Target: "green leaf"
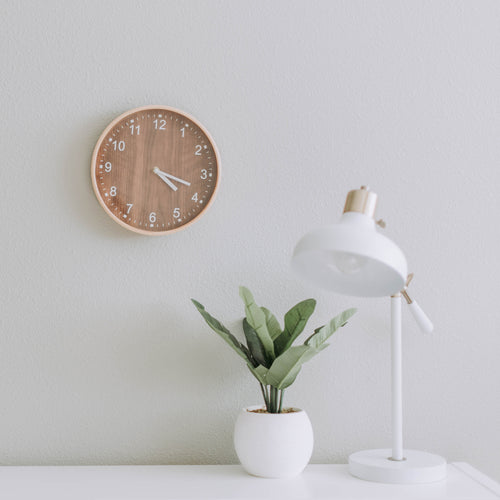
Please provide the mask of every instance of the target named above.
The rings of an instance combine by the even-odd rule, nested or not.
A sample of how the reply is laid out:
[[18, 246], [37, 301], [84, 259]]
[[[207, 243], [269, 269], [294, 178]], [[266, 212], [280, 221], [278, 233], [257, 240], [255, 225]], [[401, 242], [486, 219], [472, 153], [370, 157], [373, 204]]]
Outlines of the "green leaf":
[[274, 341], [282, 332], [281, 327], [278, 321], [271, 311], [264, 307], [261, 308], [265, 315], [267, 327], [272, 340]]
[[316, 304], [316, 300], [312, 299], [307, 299], [293, 306], [285, 315], [285, 329], [274, 341], [276, 353], [281, 354], [291, 347], [293, 343], [302, 332], [307, 322], [314, 311]]
[[318, 329], [306, 340], [304, 344], [316, 348], [320, 348], [323, 343], [339, 328], [344, 326], [351, 317], [356, 313], [357, 309], [353, 308], [344, 311], [340, 314], [334, 318], [328, 323], [322, 327]]
[[193, 303], [207, 323], [224, 341], [232, 347], [234, 351], [248, 363], [252, 363], [252, 359], [248, 350], [244, 345], [239, 342], [235, 336], [231, 334], [225, 326], [207, 312], [202, 304], [193, 299], [191, 299]]
[[247, 359], [254, 365], [252, 366], [258, 366], [259, 363], [254, 359], [250, 351], [244, 344], [240, 343], [240, 346], [242, 350], [245, 354]]
[[271, 361], [275, 359], [274, 346], [272, 339], [267, 328], [266, 315], [259, 306], [257, 306], [251, 293], [247, 288], [241, 286], [239, 289], [240, 296], [245, 304], [246, 318], [249, 324], [256, 332], [264, 348], [267, 359], [271, 360]]
[[266, 379], [268, 384], [280, 390], [284, 389], [291, 385], [295, 380], [301, 368], [302, 364], [309, 360], [320, 351], [312, 346], [302, 345], [289, 348], [289, 349], [275, 359], [268, 372]]
[[251, 327], [246, 318], [243, 318], [243, 329], [249, 350], [250, 350], [251, 354], [257, 363], [258, 365], [262, 365], [267, 368], [269, 367], [269, 363], [266, 357], [265, 351], [261, 341], [257, 334], [255, 330]]
[[269, 385], [268, 384], [266, 377], [268, 372], [268, 369], [261, 365], [259, 365], [256, 367], [253, 366], [249, 363], [247, 363], [248, 368], [261, 384], [265, 385]]

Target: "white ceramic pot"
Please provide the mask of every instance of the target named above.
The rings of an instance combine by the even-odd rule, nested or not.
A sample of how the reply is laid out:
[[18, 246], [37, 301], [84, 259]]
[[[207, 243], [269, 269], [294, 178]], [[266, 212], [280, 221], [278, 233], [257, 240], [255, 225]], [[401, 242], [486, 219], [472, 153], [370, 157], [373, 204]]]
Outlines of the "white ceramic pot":
[[289, 478], [300, 474], [309, 462], [313, 448], [313, 432], [310, 420], [305, 411], [298, 409], [294, 412], [277, 414], [257, 413], [250, 411], [262, 408], [262, 406], [253, 406], [241, 410], [236, 421], [234, 435], [235, 450], [242, 465], [249, 474], [262, 477], [275, 478]]

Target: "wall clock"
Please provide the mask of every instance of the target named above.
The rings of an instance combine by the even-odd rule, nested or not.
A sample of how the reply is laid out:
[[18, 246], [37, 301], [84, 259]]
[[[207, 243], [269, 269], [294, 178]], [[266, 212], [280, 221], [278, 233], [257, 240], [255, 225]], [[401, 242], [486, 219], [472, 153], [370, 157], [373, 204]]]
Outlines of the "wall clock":
[[213, 200], [218, 187], [220, 176], [220, 160], [216, 145], [207, 130], [193, 117], [181, 111], [167, 106], [147, 106], [130, 110], [114, 119], [100, 136], [93, 153], [91, 167], [92, 184], [98, 200], [108, 215], [123, 227], [140, 234], [157, 235], [169, 233], [186, 227], [198, 219], [207, 209]]

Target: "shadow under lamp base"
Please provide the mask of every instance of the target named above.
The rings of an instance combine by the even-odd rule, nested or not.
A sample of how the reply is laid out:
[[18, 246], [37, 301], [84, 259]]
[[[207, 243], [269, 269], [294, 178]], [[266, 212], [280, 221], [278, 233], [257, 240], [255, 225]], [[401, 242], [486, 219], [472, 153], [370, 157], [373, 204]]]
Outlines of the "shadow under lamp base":
[[404, 449], [404, 460], [395, 460], [391, 459], [392, 449], [375, 449], [361, 451], [354, 453], [349, 456], [349, 470], [350, 474], [358, 478], [370, 481], [385, 483], [406, 484], [428, 483], [440, 481], [446, 479], [447, 469], [446, 460], [441, 456], [422, 451]]

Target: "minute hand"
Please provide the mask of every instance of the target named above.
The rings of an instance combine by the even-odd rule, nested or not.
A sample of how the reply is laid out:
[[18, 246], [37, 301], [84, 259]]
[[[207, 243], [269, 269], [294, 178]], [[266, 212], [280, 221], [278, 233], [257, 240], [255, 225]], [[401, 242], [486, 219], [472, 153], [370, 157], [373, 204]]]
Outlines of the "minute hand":
[[167, 178], [171, 179], [175, 181], [183, 184], [189, 186], [191, 185], [191, 183], [187, 181], [176, 177], [170, 174], [160, 171], [162, 175], [163, 176]]
[[167, 178], [165, 173], [161, 171], [158, 167], [154, 167], [153, 172], [169, 186], [173, 191], [177, 191], [178, 188]]

